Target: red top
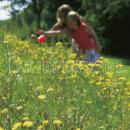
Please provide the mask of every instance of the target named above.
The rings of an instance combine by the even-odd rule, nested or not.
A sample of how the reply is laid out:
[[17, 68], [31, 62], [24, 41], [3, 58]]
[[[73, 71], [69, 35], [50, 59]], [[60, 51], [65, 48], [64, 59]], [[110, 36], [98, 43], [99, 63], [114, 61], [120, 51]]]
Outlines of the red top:
[[74, 39], [76, 43], [79, 47], [79, 49], [83, 52], [84, 52], [88, 49], [96, 48], [96, 43], [92, 37], [92, 36], [89, 35], [86, 30], [86, 23], [82, 22], [81, 23], [79, 27], [77, 27], [79, 28], [73, 31], [72, 32], [72, 36]]

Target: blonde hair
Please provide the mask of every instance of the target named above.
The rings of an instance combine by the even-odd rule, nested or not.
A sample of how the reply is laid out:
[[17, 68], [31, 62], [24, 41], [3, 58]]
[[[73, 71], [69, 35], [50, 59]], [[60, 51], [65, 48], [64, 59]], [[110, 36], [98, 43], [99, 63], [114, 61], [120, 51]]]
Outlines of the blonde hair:
[[57, 18], [57, 22], [61, 24], [66, 24], [66, 21], [63, 22], [62, 19], [63, 17], [65, 21], [68, 14], [72, 9], [70, 5], [64, 4], [60, 6], [57, 10], [57, 15], [56, 13]]
[[81, 19], [81, 17], [78, 13], [74, 11], [70, 11], [67, 16], [67, 19], [69, 19], [74, 22], [76, 22], [77, 25], [80, 25]]

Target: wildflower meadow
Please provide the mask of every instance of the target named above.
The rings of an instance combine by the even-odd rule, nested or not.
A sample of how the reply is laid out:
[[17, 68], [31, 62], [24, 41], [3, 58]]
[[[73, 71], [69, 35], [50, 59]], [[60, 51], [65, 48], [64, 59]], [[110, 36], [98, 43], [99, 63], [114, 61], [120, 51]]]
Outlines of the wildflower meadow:
[[16, 36], [7, 32], [0, 30], [0, 101], [0, 130], [130, 130], [130, 83], [127, 78], [118, 73], [124, 70], [124, 65], [115, 63], [111, 63], [106, 57], [101, 57], [97, 63], [92, 64], [88, 64], [81, 60], [77, 58], [75, 54], [68, 48], [64, 47], [64, 43], [58, 42], [53, 46], [47, 46], [47, 42], [43, 45], [39, 45], [30, 40], [21, 40]]

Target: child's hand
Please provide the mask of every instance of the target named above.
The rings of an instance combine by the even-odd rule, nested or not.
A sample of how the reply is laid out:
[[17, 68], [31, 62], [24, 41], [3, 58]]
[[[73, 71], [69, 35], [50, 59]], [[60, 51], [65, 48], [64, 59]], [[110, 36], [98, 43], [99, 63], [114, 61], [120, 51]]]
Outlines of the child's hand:
[[46, 41], [46, 36], [42, 35], [40, 35], [37, 40], [40, 44], [44, 44]]
[[38, 29], [36, 33], [39, 35], [43, 34], [44, 31], [42, 29]]

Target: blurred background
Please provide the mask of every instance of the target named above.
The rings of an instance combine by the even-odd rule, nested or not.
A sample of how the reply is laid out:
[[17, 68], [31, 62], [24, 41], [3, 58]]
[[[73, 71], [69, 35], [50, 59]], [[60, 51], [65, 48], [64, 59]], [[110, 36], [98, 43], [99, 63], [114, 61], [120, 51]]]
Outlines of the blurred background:
[[[71, 5], [74, 10], [80, 13], [83, 17], [89, 21], [96, 31], [100, 41], [103, 47], [103, 53], [107, 54], [108, 55], [113, 55], [126, 58], [130, 58], [130, 0], [61, 0], [63, 1], [55, 0], [4, 0], [0, 0], [0, 28], [4, 29], [17, 35], [22, 39], [29, 39], [31, 33], [35, 33], [38, 28], [43, 28], [41, 29], [47, 30], [51, 28], [52, 26], [56, 21], [56, 11], [59, 6], [63, 4], [67, 4]], [[62, 36], [60, 36], [56, 39], [66, 41], [66, 37]]]

